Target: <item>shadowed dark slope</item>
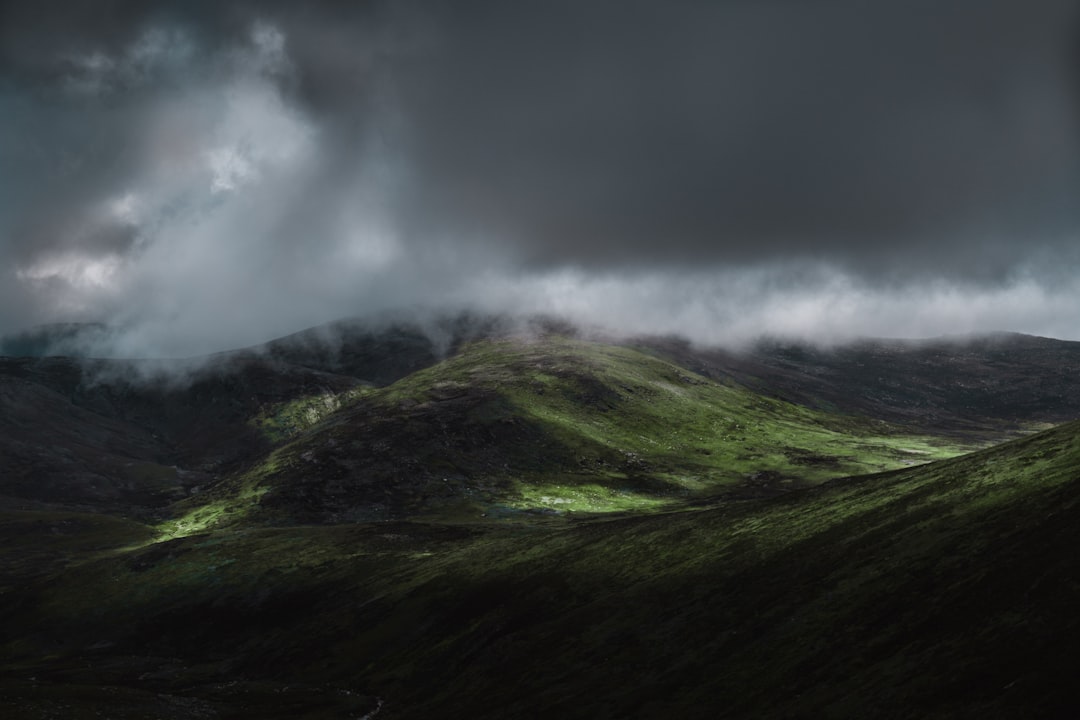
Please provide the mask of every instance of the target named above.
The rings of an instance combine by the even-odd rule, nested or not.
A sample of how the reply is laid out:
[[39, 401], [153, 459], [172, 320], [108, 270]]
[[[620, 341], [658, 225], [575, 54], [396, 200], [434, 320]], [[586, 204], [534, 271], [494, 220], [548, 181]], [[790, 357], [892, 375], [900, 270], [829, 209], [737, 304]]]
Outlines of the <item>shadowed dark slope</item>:
[[81, 361], [62, 358], [0, 358], [0, 421], [7, 430], [0, 438], [0, 494], [69, 506], [95, 505], [114, 511], [158, 507], [269, 451], [271, 444], [248, 422], [263, 406], [321, 392], [342, 392], [356, 385], [355, 379], [286, 366], [253, 356], [225, 358], [219, 364], [197, 368], [184, 376], [154, 363], [129, 363], [117, 361]]
[[[18, 507], [20, 499], [47, 502], [73, 507], [139, 511], [159, 506], [265, 455], [274, 445], [251, 421], [278, 406], [302, 398], [339, 395], [359, 386], [390, 382], [437, 360], [431, 340], [415, 329], [393, 328], [378, 330], [351, 327], [319, 345], [306, 336], [281, 339], [270, 346], [181, 361], [75, 359], [64, 357], [0, 357], [0, 421], [10, 430], [0, 437], [0, 492]], [[334, 335], [325, 329], [318, 334], [324, 339]], [[333, 373], [330, 369], [345, 369], [349, 374]]]
[[767, 342], [741, 353], [694, 347], [680, 340], [645, 339], [640, 343], [707, 377], [734, 379], [762, 392], [820, 408], [858, 414], [910, 425], [930, 432], [963, 433], [975, 436], [1022, 430], [1028, 423], [1058, 423], [1080, 417], [1080, 343], [1008, 333], [992, 335], [917, 341], [869, 340], [831, 347], [818, 347], [802, 344]]

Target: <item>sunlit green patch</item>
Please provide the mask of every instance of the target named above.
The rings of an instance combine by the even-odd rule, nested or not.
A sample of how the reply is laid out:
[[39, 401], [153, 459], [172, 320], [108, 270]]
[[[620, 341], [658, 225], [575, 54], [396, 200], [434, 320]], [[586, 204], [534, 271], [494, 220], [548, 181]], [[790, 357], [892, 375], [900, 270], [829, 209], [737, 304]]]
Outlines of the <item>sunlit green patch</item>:
[[520, 497], [509, 501], [508, 506], [523, 509], [541, 509], [556, 513], [577, 512], [593, 513], [653, 510], [671, 506], [675, 502], [675, 498], [666, 498], [629, 489], [622, 489], [591, 483], [550, 483], [519, 484]]
[[175, 505], [178, 515], [158, 524], [156, 529], [161, 540], [183, 537], [207, 532], [221, 526], [234, 524], [246, 518], [257, 506], [261, 498], [269, 489], [262, 481], [278, 469], [281, 450], [272, 452], [265, 461], [234, 478], [220, 487], [210, 497], [195, 496]]
[[354, 402], [370, 388], [364, 387], [356, 387], [339, 393], [324, 392], [295, 399], [287, 402], [270, 405], [261, 409], [258, 415], [248, 422], [255, 427], [271, 442], [279, 443], [292, 438], [318, 423], [329, 415]]

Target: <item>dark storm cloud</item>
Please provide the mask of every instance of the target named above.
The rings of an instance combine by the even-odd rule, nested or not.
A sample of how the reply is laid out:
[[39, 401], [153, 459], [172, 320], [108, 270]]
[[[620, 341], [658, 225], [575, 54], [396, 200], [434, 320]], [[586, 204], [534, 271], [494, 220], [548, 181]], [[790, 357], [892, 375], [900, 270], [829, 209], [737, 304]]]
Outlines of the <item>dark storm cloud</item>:
[[0, 330], [44, 321], [103, 320], [127, 328], [125, 352], [184, 354], [255, 341], [335, 317], [423, 305], [560, 312], [635, 329], [674, 329], [714, 340], [771, 328], [794, 332], [906, 334], [999, 327], [1077, 335], [1063, 309], [1077, 295], [1078, 91], [1078, 7], [1074, 2], [543, 2], [112, 2], [0, 2]]
[[1029, 242], [1053, 244], [1074, 226], [1077, 177], [1074, 52], [1077, 8], [1071, 3], [805, 3], [546, 3], [527, 10], [508, 2], [473, 13], [445, 9], [431, 62], [403, 75], [422, 185], [415, 211], [432, 225], [463, 223], [473, 230], [520, 241], [523, 256], [542, 263], [739, 262], [790, 254], [854, 263], [864, 269], [876, 262], [904, 263], [965, 273], [1000, 268], [1024, 256]]

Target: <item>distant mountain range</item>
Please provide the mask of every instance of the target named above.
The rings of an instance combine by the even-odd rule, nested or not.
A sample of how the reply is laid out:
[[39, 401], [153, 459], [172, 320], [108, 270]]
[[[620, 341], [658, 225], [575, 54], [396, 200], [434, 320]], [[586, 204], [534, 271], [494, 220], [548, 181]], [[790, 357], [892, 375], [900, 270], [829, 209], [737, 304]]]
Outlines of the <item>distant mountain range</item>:
[[665, 353], [675, 361], [708, 377], [733, 379], [759, 391], [813, 407], [883, 419], [949, 434], [1018, 430], [1031, 422], [1058, 423], [1080, 417], [1080, 394], [1076, 393], [1080, 366], [1080, 343], [1012, 333], [991, 334], [921, 340], [865, 340], [823, 347], [788, 342], [762, 341], [745, 353], [693, 347], [683, 341], [646, 339], [642, 342]]

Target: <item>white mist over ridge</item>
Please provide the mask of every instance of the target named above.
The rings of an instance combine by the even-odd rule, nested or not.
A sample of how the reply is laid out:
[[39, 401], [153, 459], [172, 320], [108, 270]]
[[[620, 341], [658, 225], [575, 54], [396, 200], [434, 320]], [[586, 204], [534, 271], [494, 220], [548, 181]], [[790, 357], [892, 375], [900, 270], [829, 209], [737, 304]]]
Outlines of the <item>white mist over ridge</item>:
[[1080, 282], [1050, 288], [1032, 279], [1021, 279], [998, 288], [964, 287], [944, 282], [877, 288], [821, 267], [811, 279], [802, 268], [799, 283], [791, 282], [791, 270], [767, 270], [600, 276], [575, 269], [525, 277], [492, 272], [453, 287], [428, 281], [421, 290], [397, 294], [389, 284], [376, 284], [370, 297], [361, 292], [307, 304], [283, 295], [278, 306], [270, 297], [262, 305], [216, 318], [185, 312], [168, 317], [131, 314], [127, 325], [110, 325], [107, 333], [98, 328], [75, 349], [84, 356], [127, 358], [187, 358], [252, 346], [342, 318], [354, 318], [375, 328], [401, 323], [428, 329], [460, 313], [505, 318], [508, 322], [540, 315], [559, 318], [589, 331], [618, 336], [643, 335], [679, 335], [698, 345], [740, 348], [765, 336], [825, 345], [869, 337], [910, 339], [1015, 331], [1067, 340], [1080, 339], [1073, 312], [1080, 302]]

